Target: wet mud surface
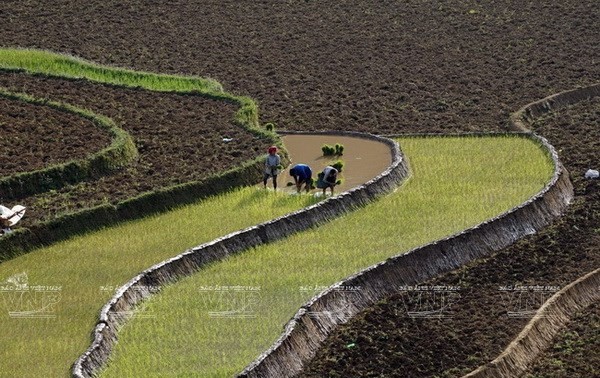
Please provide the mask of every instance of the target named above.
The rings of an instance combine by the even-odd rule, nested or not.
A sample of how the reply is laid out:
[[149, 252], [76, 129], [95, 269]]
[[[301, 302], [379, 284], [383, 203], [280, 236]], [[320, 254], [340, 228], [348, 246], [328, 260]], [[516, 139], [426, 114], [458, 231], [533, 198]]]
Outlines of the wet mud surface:
[[[6, 0], [0, 3], [0, 45], [44, 48], [73, 54], [98, 62], [158, 72], [192, 74], [216, 78], [229, 90], [258, 99], [262, 122], [275, 122], [278, 128], [293, 130], [354, 130], [381, 134], [407, 132], [505, 131], [509, 114], [530, 102], [564, 90], [600, 82], [600, 52], [596, 43], [600, 32], [600, 11], [595, 0], [548, 2], [507, 0], [491, 1], [386, 1], [374, 2], [334, 1], [240, 1], [226, 0], [153, 2], [58, 0], [51, 7], [41, 1]], [[598, 167], [598, 105], [587, 104], [538, 125], [534, 130], [549, 139], [570, 171], [576, 188], [576, 199], [566, 215], [549, 228], [492, 257], [431, 282], [458, 285], [461, 303], [452, 306], [452, 319], [408, 319], [402, 293], [365, 312], [334, 334], [306, 373], [311, 376], [457, 376], [495, 357], [521, 329], [526, 320], [510, 318], [499, 289], [500, 285], [532, 285], [563, 286], [598, 265], [599, 184], [581, 179], [584, 169]]]

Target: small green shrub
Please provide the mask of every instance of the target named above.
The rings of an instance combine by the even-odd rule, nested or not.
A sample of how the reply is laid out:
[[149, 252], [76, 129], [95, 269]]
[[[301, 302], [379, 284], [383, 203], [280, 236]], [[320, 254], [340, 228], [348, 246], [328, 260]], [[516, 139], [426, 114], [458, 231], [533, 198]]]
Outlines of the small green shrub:
[[334, 146], [326, 144], [324, 144], [321, 148], [324, 156], [326, 156], [343, 155], [344, 147], [342, 144], [336, 143]]
[[341, 173], [343, 169], [344, 165], [344, 162], [342, 160], [338, 160], [331, 165], [331, 166], [336, 169]]
[[324, 144], [321, 148], [324, 156], [331, 156], [335, 154], [335, 149], [333, 146], [326, 144]]
[[274, 132], [275, 130], [275, 124], [270, 122], [265, 124], [265, 129], [270, 132]]

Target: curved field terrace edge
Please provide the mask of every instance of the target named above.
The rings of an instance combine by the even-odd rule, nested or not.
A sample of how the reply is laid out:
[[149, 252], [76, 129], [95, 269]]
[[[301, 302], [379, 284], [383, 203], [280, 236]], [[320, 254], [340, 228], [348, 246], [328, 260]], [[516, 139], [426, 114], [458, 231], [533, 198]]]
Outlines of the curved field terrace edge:
[[556, 293], [545, 302], [536, 312], [531, 320], [520, 333], [498, 357], [492, 361], [463, 376], [463, 378], [496, 378], [521, 376], [535, 360], [541, 352], [551, 346], [554, 337], [569, 321], [576, 313], [586, 308], [596, 301], [600, 300], [600, 268], [579, 278]]
[[[43, 245], [47, 245], [70, 237], [77, 233], [86, 232], [117, 223], [163, 211], [199, 200], [208, 196], [257, 182], [262, 175], [262, 157], [258, 157], [224, 172], [207, 177], [200, 181], [193, 181], [144, 193], [134, 198], [127, 199], [116, 204], [105, 204], [81, 210], [24, 228], [20, 228], [0, 239], [0, 261], [8, 260]], [[277, 134], [261, 128], [258, 121], [258, 108], [250, 97], [235, 95], [225, 92], [220, 84], [211, 79], [134, 71], [121, 68], [98, 65], [76, 57], [41, 50], [0, 48], [0, 71], [21, 72], [31, 75], [54, 77], [66, 80], [74, 80], [81, 78], [94, 82], [104, 83], [116, 87], [143, 88], [150, 91], [185, 93], [190, 93], [216, 100], [233, 102], [239, 106], [233, 118], [237, 125], [255, 135], [264, 137], [267, 142], [280, 147], [282, 156], [287, 162], [287, 152]], [[165, 89], [172, 80], [174, 88]], [[68, 104], [61, 104], [68, 108], [74, 108]]]
[[101, 310], [99, 320], [93, 332], [93, 342], [86, 352], [79, 357], [72, 367], [73, 377], [90, 377], [104, 365], [108, 359], [113, 345], [116, 341], [119, 327], [127, 320], [127, 315], [139, 303], [160, 289], [162, 285], [173, 282], [180, 278], [194, 273], [204, 265], [262, 244], [266, 244], [329, 221], [348, 212], [365, 205], [381, 195], [392, 192], [408, 175], [408, 167], [397, 142], [383, 137], [355, 132], [321, 132], [320, 135], [340, 135], [364, 138], [381, 142], [389, 146], [392, 157], [392, 163], [385, 171], [365, 184], [329, 198], [316, 204], [264, 223], [235, 232], [196, 247], [170, 259], [157, 264], [141, 273], [119, 289], [113, 297]]
[[[283, 334], [273, 345], [240, 373], [238, 377], [270, 377], [293, 376], [301, 371], [305, 363], [311, 359], [327, 336], [337, 325], [344, 323], [363, 309], [373, 304], [404, 286], [417, 284], [440, 274], [457, 268], [476, 258], [484, 257], [509, 245], [522, 237], [536, 232], [546, 226], [556, 217], [560, 216], [573, 197], [573, 189], [568, 173], [561, 163], [554, 147], [544, 138], [527, 130], [525, 123], [551, 110], [579, 102], [600, 95], [600, 84], [555, 94], [529, 104], [511, 115], [510, 120], [511, 126], [538, 141], [549, 153], [556, 169], [550, 183], [531, 199], [509, 211], [461, 233], [391, 258], [333, 285], [315, 297], [299, 310], [286, 326]], [[360, 295], [346, 295], [339, 287], [361, 287]]]
[[76, 115], [90, 121], [96, 126], [108, 132], [112, 138], [110, 145], [99, 151], [93, 152], [84, 158], [48, 166], [44, 168], [31, 171], [17, 173], [0, 179], [0, 190], [3, 194], [3, 200], [16, 199], [20, 197], [59, 188], [65, 185], [81, 181], [93, 176], [107, 174], [126, 165], [138, 157], [138, 152], [131, 135], [121, 128], [117, 126], [113, 120], [99, 115], [81, 108], [66, 104], [32, 97], [25, 94], [8, 92], [0, 88], [0, 97], [20, 101], [38, 106], [46, 106], [52, 109]]

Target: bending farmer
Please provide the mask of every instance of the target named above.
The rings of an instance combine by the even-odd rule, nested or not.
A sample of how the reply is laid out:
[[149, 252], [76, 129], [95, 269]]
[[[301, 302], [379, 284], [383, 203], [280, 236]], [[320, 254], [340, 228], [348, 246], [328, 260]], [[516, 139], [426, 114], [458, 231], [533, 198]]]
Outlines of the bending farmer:
[[304, 183], [307, 194], [312, 188], [312, 170], [308, 165], [304, 164], [296, 164], [289, 170], [290, 174], [293, 178], [298, 192], [299, 194]]
[[334, 188], [337, 183], [337, 178], [338, 170], [330, 166], [326, 166], [320, 174], [319, 172], [317, 183], [317, 187], [323, 189], [323, 195], [325, 195], [327, 187], [331, 189], [332, 196], [334, 192]]
[[267, 180], [272, 176], [274, 190], [278, 189], [277, 188], [277, 176], [279, 172], [281, 167], [280, 163], [281, 161], [280, 157], [277, 153], [277, 146], [272, 146], [268, 148], [268, 155], [266, 159], [265, 166], [265, 172], [263, 182], [265, 189], [267, 185]]

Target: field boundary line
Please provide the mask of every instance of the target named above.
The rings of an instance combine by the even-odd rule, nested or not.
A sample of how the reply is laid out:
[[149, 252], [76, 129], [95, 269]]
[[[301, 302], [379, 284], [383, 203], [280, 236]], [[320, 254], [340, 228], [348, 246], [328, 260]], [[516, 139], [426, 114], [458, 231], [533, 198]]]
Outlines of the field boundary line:
[[[559, 160], [556, 150], [545, 138], [530, 131], [525, 124], [550, 111], [595, 97], [600, 96], [600, 84], [554, 94], [525, 106], [509, 116], [509, 124], [518, 134], [527, 136], [539, 142], [547, 151], [554, 163], [554, 174], [550, 182], [537, 194], [522, 204], [492, 219], [454, 235], [387, 259], [333, 285], [307, 302], [286, 325], [284, 332], [274, 344], [241, 372], [237, 377], [291, 377], [301, 372], [307, 362], [311, 360], [328, 335], [340, 324], [344, 323], [364, 309], [385, 297], [397, 292], [404, 287], [422, 283], [436, 276], [453, 270], [475, 259], [488, 256], [508, 246], [521, 238], [539, 231], [562, 214], [574, 196], [573, 188], [567, 171]], [[345, 287], [361, 287], [359, 294], [338, 289]], [[427, 134], [412, 134], [412, 136], [427, 136]], [[483, 133], [466, 133], [473, 135], [483, 135]], [[445, 134], [434, 134], [441, 137]]]
[[[199, 180], [163, 188], [143, 193], [115, 204], [104, 204], [62, 215], [56, 218], [16, 229], [11, 233], [0, 237], [0, 263], [29, 252], [34, 249], [67, 239], [77, 234], [92, 231], [142, 217], [170, 210], [215, 195], [237, 188], [257, 183], [261, 179], [264, 168], [264, 156], [260, 156], [230, 169]], [[289, 164], [289, 155], [277, 133], [260, 128], [257, 105], [250, 97], [231, 94], [224, 91], [220, 83], [212, 79], [190, 76], [171, 75], [131, 70], [124, 68], [99, 65], [73, 56], [35, 49], [14, 49], [0, 47], [0, 71], [9, 72], [18, 72], [33, 76], [52, 77], [70, 81], [82, 79], [117, 87], [168, 93], [184, 93], [237, 104], [238, 108], [233, 118], [235, 124], [253, 134], [264, 139], [265, 143], [277, 145], [283, 158], [283, 164]], [[167, 83], [173, 79], [173, 87], [169, 90], [156, 88], [162, 83]], [[73, 72], [66, 73], [64, 66], [69, 67]], [[104, 80], [104, 75], [113, 75]]]
[[[512, 377], [522, 375], [542, 352], [551, 346], [553, 338], [558, 334], [576, 313], [588, 307], [596, 301], [600, 300], [600, 269], [596, 269], [574, 281], [547, 300], [536, 312], [533, 318], [499, 356], [492, 361], [463, 376], [463, 378], [488, 378]], [[525, 106], [511, 116], [511, 123], [521, 130], [526, 129], [526, 124], [530, 123], [540, 116], [554, 110], [596, 97], [600, 97], [600, 83], [587, 87], [561, 92], [531, 103]]]
[[537, 358], [541, 352], [550, 347], [555, 336], [568, 322], [576, 314], [600, 299], [600, 268], [599, 268], [577, 279], [553, 295], [538, 309], [533, 317], [520, 333], [496, 359], [463, 376], [463, 378], [504, 378], [521, 376]]
[[45, 192], [52, 189], [58, 189], [66, 185], [76, 183], [92, 177], [102, 176], [127, 165], [138, 157], [138, 152], [131, 135], [123, 129], [117, 126], [112, 119], [87, 110], [64, 103], [37, 98], [21, 93], [9, 92], [0, 87], [0, 97], [37, 106], [46, 106], [57, 111], [72, 114], [92, 122], [95, 126], [108, 132], [112, 139], [110, 145], [92, 153], [81, 159], [72, 160], [25, 172], [20, 172], [0, 179], [0, 192], [4, 195], [3, 200], [17, 199], [24, 196]]
[[205, 265], [258, 246], [280, 240], [295, 233], [315, 227], [368, 204], [380, 196], [391, 192], [408, 177], [409, 171], [406, 161], [397, 142], [390, 139], [370, 134], [355, 132], [334, 131], [332, 132], [285, 132], [291, 134], [350, 136], [372, 140], [386, 144], [390, 149], [392, 161], [389, 167], [380, 174], [366, 183], [315, 204], [269, 221], [234, 232], [186, 251], [174, 257], [157, 264], [139, 274], [119, 289], [107, 304], [102, 309], [93, 332], [93, 340], [91, 346], [73, 363], [72, 372], [73, 377], [91, 377], [107, 362], [113, 346], [117, 340], [119, 328], [130, 318], [132, 310], [142, 301], [160, 290], [160, 287], [196, 272]]

